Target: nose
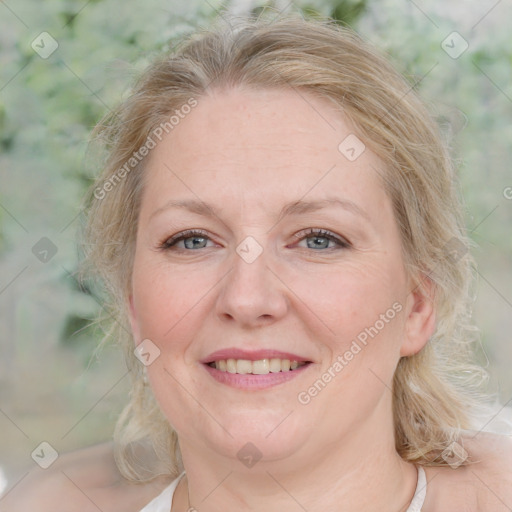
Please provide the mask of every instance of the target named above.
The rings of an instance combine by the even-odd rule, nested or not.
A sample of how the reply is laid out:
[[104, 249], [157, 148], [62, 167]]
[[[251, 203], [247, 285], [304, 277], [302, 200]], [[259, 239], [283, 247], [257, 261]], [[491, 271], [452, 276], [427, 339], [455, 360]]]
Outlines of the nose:
[[244, 327], [256, 327], [271, 323], [285, 316], [289, 306], [286, 291], [288, 290], [281, 280], [276, 277], [276, 272], [271, 268], [272, 264], [266, 250], [249, 237], [247, 243], [241, 243], [234, 254], [232, 268], [222, 281], [223, 284], [218, 296], [216, 306], [216, 313], [224, 321], [235, 322]]

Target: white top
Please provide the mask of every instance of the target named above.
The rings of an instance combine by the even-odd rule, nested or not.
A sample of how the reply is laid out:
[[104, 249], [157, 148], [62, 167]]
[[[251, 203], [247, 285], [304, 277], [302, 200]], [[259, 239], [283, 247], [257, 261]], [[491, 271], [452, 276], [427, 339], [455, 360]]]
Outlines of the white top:
[[426, 497], [427, 485], [426, 475], [424, 470], [422, 466], [417, 466], [418, 474], [418, 479], [416, 488], [415, 493], [412, 500], [410, 505], [406, 512], [421, 512], [422, 507], [424, 503]]
[[171, 511], [173, 496], [176, 488], [180, 480], [185, 474], [183, 471], [174, 481], [157, 496], [139, 512], [169, 512]]
[[[163, 490], [161, 494], [156, 497], [139, 512], [171, 512], [173, 496], [176, 488], [180, 480], [185, 474], [183, 471], [168, 487]], [[418, 480], [414, 496], [410, 505], [406, 512], [420, 512], [425, 500], [426, 494], [427, 484], [425, 472], [422, 466], [417, 466], [418, 472]]]

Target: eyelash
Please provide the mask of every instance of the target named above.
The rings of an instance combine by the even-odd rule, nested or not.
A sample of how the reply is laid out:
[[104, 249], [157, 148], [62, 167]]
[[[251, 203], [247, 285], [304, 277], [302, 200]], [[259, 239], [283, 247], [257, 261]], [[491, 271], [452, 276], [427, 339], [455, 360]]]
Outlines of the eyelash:
[[[346, 240], [335, 235], [329, 231], [320, 229], [310, 228], [308, 229], [310, 230], [302, 231], [293, 236], [300, 240], [313, 236], [325, 238], [338, 244], [338, 249], [345, 249], [351, 247], [351, 244]], [[170, 238], [165, 239], [156, 247], [161, 250], [171, 250], [173, 246], [180, 241], [188, 238], [199, 237], [210, 239], [206, 232], [199, 230], [190, 229], [179, 233]], [[337, 249], [336, 247], [332, 248], [325, 248], [323, 252]], [[173, 250], [189, 251], [193, 251], [193, 249], [175, 249]]]

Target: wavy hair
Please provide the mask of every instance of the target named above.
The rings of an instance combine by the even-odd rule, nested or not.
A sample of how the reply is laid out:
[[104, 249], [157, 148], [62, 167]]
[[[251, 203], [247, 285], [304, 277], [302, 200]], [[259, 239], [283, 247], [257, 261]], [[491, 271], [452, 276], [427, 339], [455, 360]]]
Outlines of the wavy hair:
[[[354, 31], [329, 19], [306, 20], [295, 14], [271, 19], [237, 18], [231, 26], [217, 22], [188, 36], [173, 50], [160, 55], [138, 78], [129, 97], [99, 123], [92, 135], [107, 151], [103, 169], [86, 198], [87, 220], [84, 226], [82, 275], [92, 276], [103, 282], [111, 324], [105, 338], [113, 338], [123, 348], [132, 384], [130, 400], [119, 419], [114, 434], [115, 457], [121, 473], [130, 480], [145, 481], [162, 474], [175, 476], [183, 469], [177, 435], [161, 411], [144, 376], [144, 367], [134, 356], [134, 342], [130, 328], [128, 310], [135, 242], [145, 163], [144, 159], [126, 164], [159, 126], [191, 99], [199, 99], [214, 89], [238, 86], [257, 88], [290, 88], [324, 98], [352, 121], [358, 137], [385, 163], [382, 184], [391, 199], [400, 234], [407, 273], [420, 288], [427, 277], [434, 282], [437, 319], [436, 331], [420, 353], [400, 359], [393, 380], [393, 410], [396, 450], [404, 460], [425, 465], [447, 465], [441, 454], [468, 429], [472, 428], [472, 414], [483, 404], [479, 387], [486, 377], [486, 372], [471, 361], [475, 332], [470, 320], [474, 261], [468, 251], [470, 244], [463, 221], [463, 206], [458, 190], [457, 177], [448, 147], [433, 117], [410, 84], [381, 53], [359, 37]], [[145, 444], [154, 451], [151, 462], [143, 461], [137, 449]]]

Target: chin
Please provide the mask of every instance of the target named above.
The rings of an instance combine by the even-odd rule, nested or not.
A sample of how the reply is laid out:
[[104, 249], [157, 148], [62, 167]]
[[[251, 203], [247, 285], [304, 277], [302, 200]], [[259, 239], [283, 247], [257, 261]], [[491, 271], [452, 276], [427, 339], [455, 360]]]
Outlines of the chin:
[[209, 438], [207, 442], [213, 450], [222, 455], [240, 460], [247, 467], [251, 467], [250, 460], [257, 460], [261, 462], [270, 462], [285, 459], [298, 452], [312, 436], [314, 430], [307, 431], [304, 424], [301, 429], [293, 422], [289, 421], [294, 414], [289, 412], [279, 415], [273, 414], [265, 418], [254, 419], [254, 415], [250, 419], [242, 420], [235, 418], [230, 422], [226, 416], [223, 425], [229, 433], [222, 429], [216, 429], [217, 434]]

